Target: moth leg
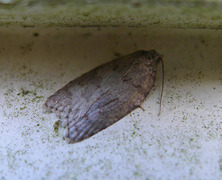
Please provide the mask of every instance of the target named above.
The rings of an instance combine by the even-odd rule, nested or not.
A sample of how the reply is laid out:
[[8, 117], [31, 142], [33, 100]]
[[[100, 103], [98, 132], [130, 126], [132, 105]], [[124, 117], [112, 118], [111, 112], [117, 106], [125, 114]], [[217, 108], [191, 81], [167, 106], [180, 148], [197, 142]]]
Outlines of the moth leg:
[[139, 107], [140, 108], [144, 111], [146, 110], [142, 107], [142, 106], [141, 104]]

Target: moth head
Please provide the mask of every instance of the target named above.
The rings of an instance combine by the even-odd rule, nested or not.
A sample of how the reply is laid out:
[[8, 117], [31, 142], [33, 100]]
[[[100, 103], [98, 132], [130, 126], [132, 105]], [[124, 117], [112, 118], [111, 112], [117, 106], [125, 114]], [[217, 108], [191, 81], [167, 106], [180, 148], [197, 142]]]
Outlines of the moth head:
[[161, 55], [154, 50], [151, 50], [147, 52], [147, 60], [150, 61], [154, 62], [158, 64], [159, 64], [160, 60], [161, 62], [162, 60], [163, 55]]
[[164, 55], [161, 55], [154, 50], [147, 51], [143, 50], [140, 50], [142, 51], [138, 51], [140, 52], [138, 53], [140, 57], [142, 57], [145, 62], [147, 63], [145, 63], [146, 65], [157, 64], [155, 65], [159, 64], [160, 61], [161, 63], [163, 56]]

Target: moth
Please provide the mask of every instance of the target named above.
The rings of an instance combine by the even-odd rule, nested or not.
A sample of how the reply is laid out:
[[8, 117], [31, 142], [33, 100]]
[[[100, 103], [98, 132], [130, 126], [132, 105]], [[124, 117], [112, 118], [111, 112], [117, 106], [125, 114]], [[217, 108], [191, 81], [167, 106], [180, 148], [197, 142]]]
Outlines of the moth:
[[[154, 50], [147, 51], [141, 50], [125, 56], [115, 59], [100, 66], [82, 75], [70, 82], [47, 99], [45, 103], [45, 108], [47, 111], [56, 113], [60, 119], [65, 120], [66, 128], [66, 132], [65, 136], [69, 144], [70, 143], [74, 143], [90, 137], [115, 123], [138, 107], [142, 107], [141, 105], [154, 86], [157, 68], [159, 62], [162, 62], [162, 69], [164, 73], [164, 70], [162, 56]], [[163, 88], [162, 89], [161, 98], [162, 100]], [[163, 87], [163, 82], [164, 76], [162, 79], [162, 86]], [[160, 101], [160, 109], [161, 107], [161, 100]]]

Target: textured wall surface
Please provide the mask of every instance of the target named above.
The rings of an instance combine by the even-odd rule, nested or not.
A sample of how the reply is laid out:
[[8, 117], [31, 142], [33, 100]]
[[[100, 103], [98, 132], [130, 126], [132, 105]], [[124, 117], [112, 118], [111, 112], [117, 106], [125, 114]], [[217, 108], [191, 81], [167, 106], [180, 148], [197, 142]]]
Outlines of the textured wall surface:
[[193, 28], [204, 29], [208, 28], [213, 29], [222, 29], [222, 14], [221, 12], [222, 4], [220, 0], [188, 0], [184, 1], [180, 0], [121, 0], [84, 0], [24, 0], [0, 0], [0, 26], [18, 25], [25, 27], [74, 27], [103, 26], [135, 26], [139, 27], [144, 26], [165, 27], [182, 28]]
[[[0, 179], [129, 179], [220, 179], [222, 168], [222, 101], [221, 97], [222, 91], [222, 33], [218, 30], [180, 30], [148, 28], [25, 28], [1, 27], [0, 32], [1, 41], [0, 46], [0, 158]], [[162, 112], [158, 117], [161, 82], [161, 68], [158, 69], [158, 74], [155, 88], [143, 104], [145, 111], [137, 109], [114, 125], [89, 139], [79, 143], [70, 145], [63, 138], [64, 129], [54, 130], [53, 125], [58, 119], [52, 114], [45, 113], [42, 108], [46, 98], [71, 80], [89, 70], [120, 55], [128, 54], [139, 49], [155, 49], [164, 55], [165, 71], [165, 82]]]

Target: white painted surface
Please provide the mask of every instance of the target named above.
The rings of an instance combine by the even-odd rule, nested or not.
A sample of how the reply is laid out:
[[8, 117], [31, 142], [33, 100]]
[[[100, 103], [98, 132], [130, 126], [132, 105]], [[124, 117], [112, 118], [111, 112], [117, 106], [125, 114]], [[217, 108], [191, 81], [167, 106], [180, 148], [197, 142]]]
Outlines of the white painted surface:
[[[220, 179], [222, 168], [222, 62], [222, 38], [221, 31], [197, 30], [168, 30], [164, 32], [156, 29], [105, 28], [99, 29], [93, 28], [42, 29], [0, 28], [0, 35], [0, 125], [0, 179], [110, 179]], [[85, 141], [75, 144], [67, 144], [63, 137], [64, 129], [60, 128], [58, 133], [53, 130], [53, 125], [57, 119], [54, 115], [44, 113], [42, 107], [46, 98], [74, 78], [101, 64], [114, 58], [117, 53], [124, 55], [140, 49], [155, 49], [164, 55], [165, 69], [165, 82], [162, 112], [158, 118], [161, 77], [161, 69], [159, 68], [156, 86], [144, 103], [145, 113], [140, 108], [134, 111], [117, 123]], [[39, 33], [38, 37], [32, 36], [35, 32]]]

